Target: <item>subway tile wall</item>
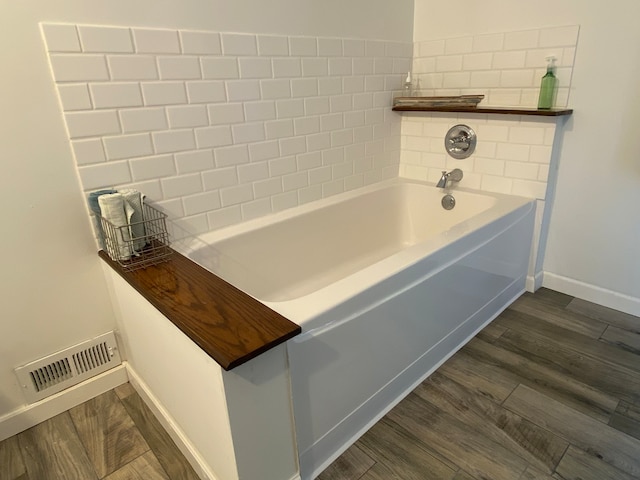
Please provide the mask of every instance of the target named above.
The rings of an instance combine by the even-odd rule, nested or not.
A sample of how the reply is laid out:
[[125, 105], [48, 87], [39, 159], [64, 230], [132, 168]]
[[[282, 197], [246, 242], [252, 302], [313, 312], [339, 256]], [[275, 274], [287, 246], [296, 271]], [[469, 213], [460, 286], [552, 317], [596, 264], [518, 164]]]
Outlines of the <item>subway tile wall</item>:
[[414, 86], [420, 95], [440, 95], [485, 94], [482, 105], [536, 107], [541, 77], [546, 73], [546, 56], [554, 55], [557, 59], [558, 90], [555, 105], [562, 108], [568, 105], [572, 73], [579, 30], [579, 25], [545, 28], [416, 42], [414, 46], [413, 73]]
[[398, 175], [400, 156], [400, 116], [391, 111], [393, 92], [400, 89], [402, 74], [411, 68], [413, 44], [359, 39], [260, 35], [219, 32], [60, 24], [41, 25], [67, 129], [84, 191], [107, 187], [137, 188], [168, 213], [173, 221], [190, 233], [204, 232], [329, 196]]

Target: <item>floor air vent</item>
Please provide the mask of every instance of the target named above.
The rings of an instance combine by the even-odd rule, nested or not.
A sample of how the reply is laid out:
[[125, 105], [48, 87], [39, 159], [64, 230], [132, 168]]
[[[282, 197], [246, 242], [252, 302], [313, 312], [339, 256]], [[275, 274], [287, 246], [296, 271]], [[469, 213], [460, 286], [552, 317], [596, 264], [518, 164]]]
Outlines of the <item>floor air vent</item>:
[[25, 393], [28, 403], [33, 403], [121, 364], [121, 359], [113, 332], [109, 332], [93, 339], [74, 346], [14, 369]]

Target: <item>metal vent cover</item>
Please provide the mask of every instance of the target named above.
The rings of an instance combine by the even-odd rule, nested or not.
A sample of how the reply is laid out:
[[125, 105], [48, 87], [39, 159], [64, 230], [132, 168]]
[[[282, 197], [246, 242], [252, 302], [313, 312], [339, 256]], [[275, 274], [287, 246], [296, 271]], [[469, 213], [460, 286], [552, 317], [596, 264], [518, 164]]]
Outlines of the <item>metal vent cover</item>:
[[121, 359], [115, 337], [114, 332], [109, 332], [93, 339], [81, 343], [16, 368], [15, 372], [22, 387], [28, 403], [33, 403], [46, 397], [52, 395], [121, 364]]

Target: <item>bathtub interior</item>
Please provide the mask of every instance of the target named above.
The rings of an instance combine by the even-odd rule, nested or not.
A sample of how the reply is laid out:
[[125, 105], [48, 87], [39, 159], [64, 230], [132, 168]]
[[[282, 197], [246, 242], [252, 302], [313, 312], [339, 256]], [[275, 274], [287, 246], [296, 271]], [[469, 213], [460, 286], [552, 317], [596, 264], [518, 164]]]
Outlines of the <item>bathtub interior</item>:
[[327, 205], [244, 232], [228, 236], [190, 254], [191, 258], [247, 293], [264, 302], [281, 302], [301, 297], [334, 283], [379, 261], [455, 227], [463, 227], [466, 219], [491, 208], [497, 202], [494, 197], [466, 192], [456, 192], [457, 207], [447, 211], [440, 206], [442, 192], [432, 187], [406, 182], [390, 185]]

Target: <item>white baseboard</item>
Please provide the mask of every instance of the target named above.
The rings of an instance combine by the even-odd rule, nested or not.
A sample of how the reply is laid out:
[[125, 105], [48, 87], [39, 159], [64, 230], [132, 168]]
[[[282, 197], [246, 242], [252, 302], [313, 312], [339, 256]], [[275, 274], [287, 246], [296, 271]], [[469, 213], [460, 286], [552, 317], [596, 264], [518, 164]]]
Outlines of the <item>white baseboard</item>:
[[128, 363], [124, 362], [129, 378], [131, 384], [162, 425], [183, 455], [191, 465], [202, 480], [219, 480], [191, 442], [169, 413], [154, 395], [146, 384]]
[[0, 417], [0, 441], [17, 434], [99, 395], [127, 382], [127, 373], [124, 365], [120, 365], [87, 380], [79, 384], [68, 388], [60, 392], [32, 404], [26, 405]]
[[536, 276], [531, 275], [527, 275], [526, 280], [525, 287], [526, 291], [532, 293], [539, 289], [542, 285], [543, 281], [543, 272], [541, 271], [534, 275]]
[[542, 286], [579, 298], [623, 312], [640, 317], [640, 298], [630, 296], [572, 279], [544, 271]]

